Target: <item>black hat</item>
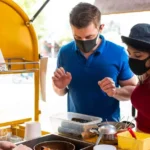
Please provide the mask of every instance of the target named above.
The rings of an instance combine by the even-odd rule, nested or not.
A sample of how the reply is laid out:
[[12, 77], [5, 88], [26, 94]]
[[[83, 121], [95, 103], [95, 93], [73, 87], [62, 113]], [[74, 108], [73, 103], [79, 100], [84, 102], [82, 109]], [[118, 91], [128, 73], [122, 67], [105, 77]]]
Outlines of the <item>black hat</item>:
[[150, 51], [150, 24], [146, 24], [142, 23], [144, 24], [137, 24], [131, 28], [130, 32], [129, 37], [121, 36], [122, 41], [126, 44], [141, 51]]

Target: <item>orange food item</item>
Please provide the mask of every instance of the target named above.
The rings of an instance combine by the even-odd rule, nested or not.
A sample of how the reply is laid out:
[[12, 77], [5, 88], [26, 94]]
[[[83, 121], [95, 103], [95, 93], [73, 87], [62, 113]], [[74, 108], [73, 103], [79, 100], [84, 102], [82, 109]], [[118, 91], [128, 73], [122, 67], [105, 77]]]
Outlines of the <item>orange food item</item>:
[[51, 150], [51, 149], [44, 146], [43, 147], [42, 145], [41, 150]]

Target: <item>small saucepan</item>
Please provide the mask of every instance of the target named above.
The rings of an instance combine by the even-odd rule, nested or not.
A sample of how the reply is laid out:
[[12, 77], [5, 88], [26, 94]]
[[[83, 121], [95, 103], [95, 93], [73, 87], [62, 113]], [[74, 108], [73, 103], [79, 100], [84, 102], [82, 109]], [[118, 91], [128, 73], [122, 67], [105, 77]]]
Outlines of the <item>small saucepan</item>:
[[90, 129], [90, 132], [94, 133], [98, 135], [100, 134], [99, 129], [102, 125], [103, 126], [108, 125], [106, 124], [113, 125], [115, 128], [116, 126], [116, 133], [108, 134], [103, 134], [101, 141], [104, 143], [109, 144], [117, 144], [118, 140], [117, 142], [117, 133], [125, 131], [127, 131], [127, 129], [128, 127], [133, 128], [136, 126], [131, 122], [125, 121], [122, 122], [103, 122], [98, 125], [98, 128], [94, 128]]
[[64, 141], [46, 141], [44, 142], [38, 143], [38, 144], [34, 146], [34, 150], [75, 150], [75, 145], [71, 143]]

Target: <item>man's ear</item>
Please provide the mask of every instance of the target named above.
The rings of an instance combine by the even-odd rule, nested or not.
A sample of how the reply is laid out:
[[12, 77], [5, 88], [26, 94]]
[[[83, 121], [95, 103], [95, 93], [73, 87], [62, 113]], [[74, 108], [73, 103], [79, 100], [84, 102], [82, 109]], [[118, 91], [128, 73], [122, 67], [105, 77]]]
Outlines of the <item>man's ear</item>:
[[100, 34], [102, 32], [105, 25], [103, 24], [101, 24], [99, 28]]

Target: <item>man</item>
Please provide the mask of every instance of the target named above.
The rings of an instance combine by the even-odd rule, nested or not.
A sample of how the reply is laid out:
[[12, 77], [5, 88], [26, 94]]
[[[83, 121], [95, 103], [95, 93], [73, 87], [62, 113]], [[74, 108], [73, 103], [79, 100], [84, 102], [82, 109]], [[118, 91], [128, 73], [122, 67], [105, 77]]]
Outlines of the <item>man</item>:
[[[131, 71], [128, 65], [128, 57], [126, 52], [124, 48], [106, 40], [102, 35], [98, 35], [102, 32], [104, 25], [100, 24], [101, 18], [101, 14], [97, 7], [88, 3], [78, 3], [72, 10], [70, 14], [70, 23], [72, 30], [72, 32], [75, 40], [61, 48], [58, 57], [57, 65], [57, 69], [54, 73], [54, 76], [52, 77], [54, 90], [58, 95], [62, 96], [68, 93], [68, 112], [75, 112], [90, 115], [101, 117], [105, 122], [107, 118], [107, 120], [112, 121], [119, 121], [120, 115], [119, 101], [103, 92], [99, 85], [101, 80], [107, 80], [110, 78], [112, 78], [116, 87], [130, 85], [136, 85], [136, 78]], [[107, 83], [105, 86], [107, 87]]]
[[0, 141], [0, 150], [32, 150], [32, 149], [23, 145], [19, 145], [17, 146], [14, 144], [10, 142], [4, 141]]

